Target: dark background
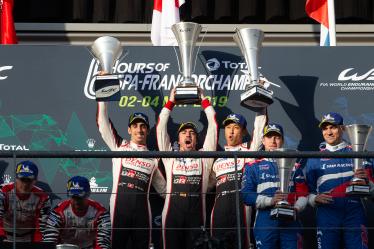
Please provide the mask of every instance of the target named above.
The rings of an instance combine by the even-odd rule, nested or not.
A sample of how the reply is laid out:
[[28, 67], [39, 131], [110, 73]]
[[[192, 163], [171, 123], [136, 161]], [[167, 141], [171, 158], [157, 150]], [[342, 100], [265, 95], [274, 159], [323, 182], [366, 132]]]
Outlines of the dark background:
[[[15, 8], [14, 17], [16, 22], [95, 22], [132, 23], [151, 23], [153, 6], [153, 0], [31, 0], [14, 0], [15, 4]], [[305, 0], [186, 0], [186, 3], [181, 10], [181, 20], [185, 21], [190, 20], [201, 23], [256, 23], [279, 24], [297, 24], [314, 23], [314, 21], [306, 16], [305, 9]], [[335, 0], [336, 18], [336, 23], [365, 23], [369, 24], [374, 22], [374, 0]]]

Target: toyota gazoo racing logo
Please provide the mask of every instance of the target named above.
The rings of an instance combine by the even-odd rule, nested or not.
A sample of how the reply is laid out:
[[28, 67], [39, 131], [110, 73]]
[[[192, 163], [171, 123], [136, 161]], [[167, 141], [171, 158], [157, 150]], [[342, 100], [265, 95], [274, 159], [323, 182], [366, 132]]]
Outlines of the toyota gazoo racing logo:
[[13, 69], [13, 66], [0, 66], [0, 80], [4, 80], [8, 78], [7, 74], [6, 76], [6, 71], [10, 71], [9, 70]]

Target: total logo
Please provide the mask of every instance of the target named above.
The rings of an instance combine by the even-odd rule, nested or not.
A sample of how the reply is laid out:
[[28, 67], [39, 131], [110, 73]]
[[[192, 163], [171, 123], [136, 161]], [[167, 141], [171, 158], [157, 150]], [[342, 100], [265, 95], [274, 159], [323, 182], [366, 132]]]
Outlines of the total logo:
[[27, 145], [12, 145], [4, 144], [0, 144], [0, 150], [7, 151], [20, 151], [18, 150], [27, 151], [30, 149], [25, 146]]
[[[225, 69], [233, 69], [231, 70], [238, 69], [247, 69], [247, 66], [245, 62], [240, 62], [224, 61], [220, 61], [216, 58], [211, 58], [205, 64], [207, 69], [212, 72], [213, 71], [215, 71], [221, 68], [222, 67]], [[244, 71], [243, 73], [245, 73]]]
[[4, 80], [8, 78], [8, 76], [4, 74], [4, 71], [7, 71], [13, 69], [13, 66], [1, 66], [0, 69], [0, 80]]

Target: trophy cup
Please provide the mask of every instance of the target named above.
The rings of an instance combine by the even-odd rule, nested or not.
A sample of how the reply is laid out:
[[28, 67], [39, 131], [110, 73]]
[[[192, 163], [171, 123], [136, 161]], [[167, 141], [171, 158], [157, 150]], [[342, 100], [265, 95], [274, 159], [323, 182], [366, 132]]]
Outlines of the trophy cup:
[[245, 92], [241, 94], [241, 105], [254, 111], [257, 111], [273, 103], [272, 96], [273, 92], [264, 88], [263, 84], [260, 81], [258, 70], [258, 61], [259, 53], [261, 49], [264, 36], [263, 31], [256, 29], [245, 28], [241, 29], [237, 29], [235, 34], [233, 38], [236, 43], [239, 47], [245, 59], [248, 68], [250, 84], [246, 88]]
[[118, 101], [120, 98], [120, 83], [118, 75], [113, 75], [113, 67], [115, 63], [120, 57], [122, 53], [122, 48], [119, 40], [113, 37], [108, 36], [104, 36], [95, 40], [89, 50], [96, 60], [98, 61], [102, 71], [106, 74], [104, 75], [97, 75], [95, 82], [95, 92], [97, 101]]
[[[291, 175], [292, 174], [292, 170], [296, 162], [296, 158], [278, 158], [274, 160], [276, 160], [278, 167], [278, 171], [280, 184], [280, 188], [279, 190], [283, 193], [288, 193], [288, 189]], [[289, 221], [294, 220], [295, 216], [295, 211], [293, 206], [289, 204], [287, 200], [283, 200], [276, 203], [275, 207], [271, 210], [270, 215], [272, 219], [283, 220]], [[281, 148], [274, 151], [289, 152], [296, 150], [285, 149]]]
[[[344, 126], [352, 146], [352, 150], [361, 152], [365, 150], [366, 148], [368, 137], [372, 130], [372, 126], [355, 124]], [[356, 177], [353, 177], [349, 185], [346, 189], [346, 194], [354, 196], [365, 196], [369, 195], [370, 187], [367, 183], [365, 179], [361, 179]], [[354, 158], [353, 160], [354, 170], [359, 169], [363, 167], [363, 158]]]
[[200, 102], [200, 95], [198, 91], [198, 87], [192, 77], [192, 66], [194, 55], [194, 50], [196, 42], [200, 33], [202, 29], [201, 25], [196, 23], [190, 22], [181, 22], [174, 24], [171, 28], [178, 43], [181, 61], [183, 77], [176, 87], [175, 99], [178, 104], [194, 104]]

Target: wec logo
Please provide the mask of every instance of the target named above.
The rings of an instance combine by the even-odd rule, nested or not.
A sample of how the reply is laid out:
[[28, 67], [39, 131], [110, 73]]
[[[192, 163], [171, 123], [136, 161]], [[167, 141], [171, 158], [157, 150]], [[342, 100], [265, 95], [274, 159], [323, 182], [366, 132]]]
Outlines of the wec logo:
[[12, 66], [3, 66], [1, 67], [0, 68], [0, 80], [5, 80], [8, 76], [3, 75], [2, 72], [5, 71], [10, 70], [14, 67]]
[[365, 80], [369, 81], [370, 80], [374, 80], [374, 68], [370, 69], [369, 71], [362, 75], [358, 75], [358, 73], [357, 72], [353, 72], [351, 71], [355, 69], [353, 68], [349, 68], [344, 70], [339, 74], [338, 80], [341, 81], [349, 81], [347, 80], [356, 81], [360, 81]]

